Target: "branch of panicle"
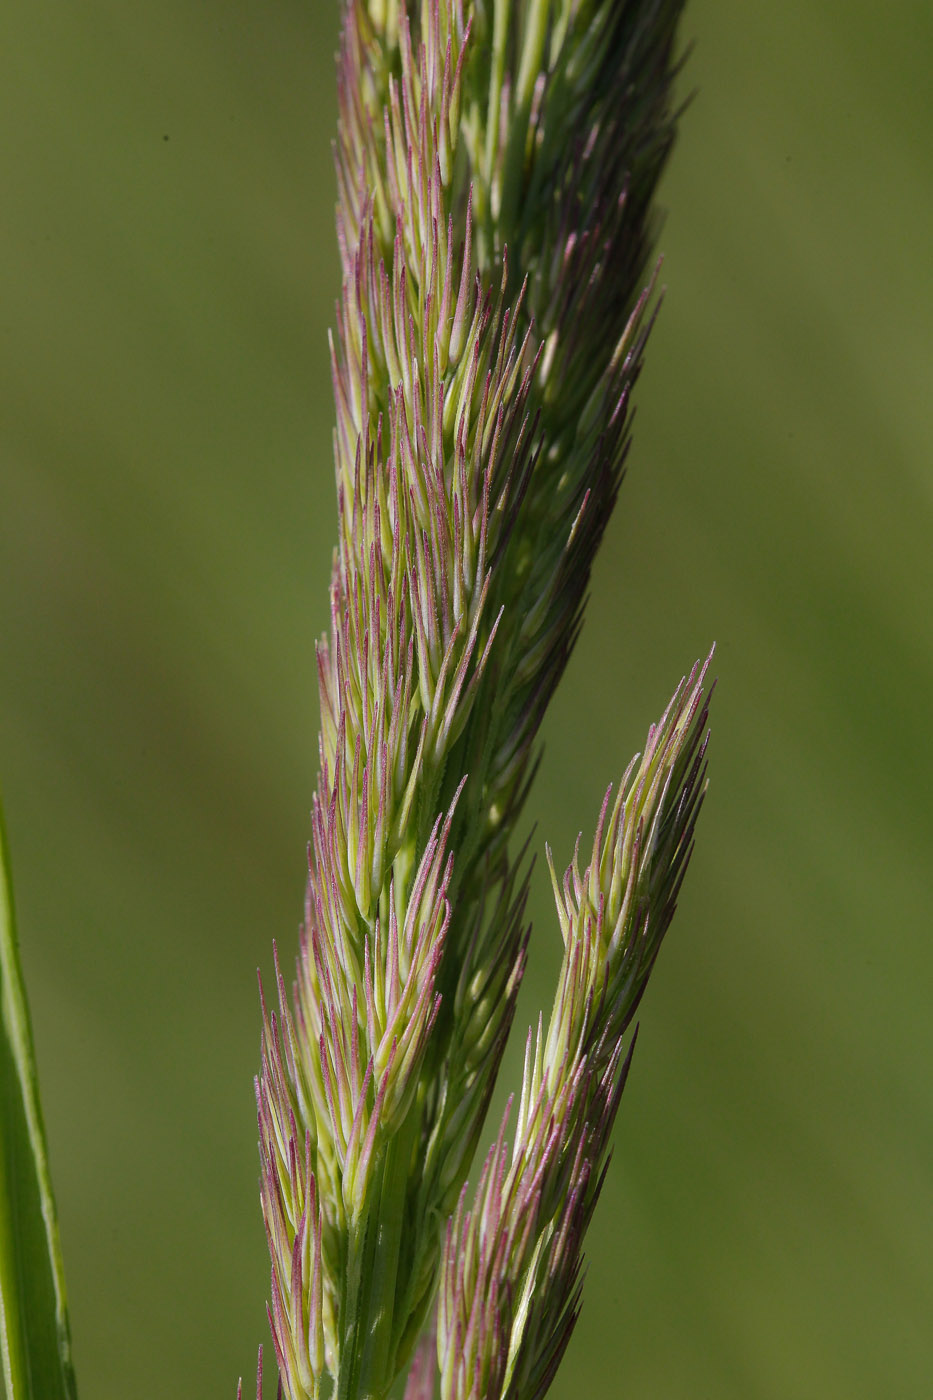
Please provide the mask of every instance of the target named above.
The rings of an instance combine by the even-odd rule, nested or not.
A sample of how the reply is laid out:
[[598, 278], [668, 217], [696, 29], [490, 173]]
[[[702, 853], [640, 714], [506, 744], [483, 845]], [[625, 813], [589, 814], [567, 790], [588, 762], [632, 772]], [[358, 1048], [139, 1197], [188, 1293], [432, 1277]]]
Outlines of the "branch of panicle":
[[634, 1038], [626, 1054], [625, 1039], [676, 906], [704, 793], [709, 692], [704, 688], [709, 659], [679, 686], [659, 723], [650, 728], [644, 754], [631, 763], [611, 804], [611, 789], [600, 812], [590, 862], [581, 875], [577, 852], [560, 883], [548, 854], [565, 954], [549, 1024], [529, 1033], [512, 1156], [506, 1143], [507, 1109], [469, 1210], [465, 1190], [447, 1234], [438, 1311], [438, 1356], [443, 1400], [535, 1400], [546, 1391], [566, 1347], [579, 1311], [583, 1240], [604, 1176], [610, 1135], [631, 1060]]

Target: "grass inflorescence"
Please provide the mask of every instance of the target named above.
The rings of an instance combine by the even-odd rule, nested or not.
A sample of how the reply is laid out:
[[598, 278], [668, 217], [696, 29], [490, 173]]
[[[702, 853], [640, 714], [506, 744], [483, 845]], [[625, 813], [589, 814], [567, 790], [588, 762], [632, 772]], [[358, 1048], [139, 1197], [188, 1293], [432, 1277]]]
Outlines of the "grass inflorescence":
[[536, 768], [538, 727], [580, 629], [592, 561], [619, 491], [629, 440], [629, 403], [653, 314], [654, 192], [674, 135], [671, 91], [679, 0], [346, 0], [338, 66], [337, 223], [343, 281], [332, 345], [338, 521], [329, 634], [317, 649], [322, 728], [304, 923], [292, 993], [276, 964], [276, 1006], [263, 997], [263, 1051], [257, 1087], [263, 1211], [272, 1261], [271, 1325], [282, 1386], [290, 1399], [384, 1397], [413, 1357], [409, 1394], [460, 1400], [532, 1399], [547, 1388], [578, 1313], [582, 1236], [594, 1205], [628, 1061], [626, 1034], [675, 904], [702, 795], [706, 707], [702, 669], [682, 685], [601, 817], [591, 863], [554, 883], [565, 954], [552, 1017], [530, 1037], [512, 1150], [503, 1124], [470, 1205], [464, 1183], [478, 1144], [526, 962], [529, 859], [512, 839]]

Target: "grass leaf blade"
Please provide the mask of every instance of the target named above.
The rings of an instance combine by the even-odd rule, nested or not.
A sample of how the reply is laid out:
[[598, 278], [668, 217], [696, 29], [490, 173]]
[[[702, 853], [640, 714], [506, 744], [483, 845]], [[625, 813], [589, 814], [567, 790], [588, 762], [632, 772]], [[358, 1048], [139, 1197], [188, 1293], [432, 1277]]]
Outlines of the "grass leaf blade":
[[76, 1400], [58, 1225], [50, 1179], [28, 1009], [18, 952], [8, 854], [0, 809], [0, 1367], [4, 1400]]

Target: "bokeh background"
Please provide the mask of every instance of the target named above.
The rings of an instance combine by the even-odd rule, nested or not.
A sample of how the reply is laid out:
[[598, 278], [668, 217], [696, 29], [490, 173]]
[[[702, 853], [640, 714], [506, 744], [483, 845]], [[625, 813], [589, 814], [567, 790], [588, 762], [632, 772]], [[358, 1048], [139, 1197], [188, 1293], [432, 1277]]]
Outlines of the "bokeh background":
[[[692, 0], [683, 33], [695, 41], [682, 92], [697, 88], [664, 189], [667, 297], [640, 387], [632, 469], [598, 567], [586, 631], [546, 727], [547, 753], [529, 813], [564, 859], [685, 668], [717, 639], [712, 784], [682, 905], [648, 995], [613, 1166], [591, 1239], [584, 1315], [554, 1395], [659, 1400], [915, 1400], [933, 1394], [933, 724], [933, 396], [931, 382], [933, 203], [932, 10], [927, 0], [789, 0], [778, 7]], [[259, 1037], [254, 969], [296, 946], [317, 723], [311, 644], [323, 627], [334, 517], [326, 340], [338, 275], [332, 230], [335, 0], [33, 0], [0, 13], [0, 760], [66, 1261], [79, 1382], [86, 1397], [231, 1396], [267, 1334], [252, 1087]], [[558, 941], [542, 869], [533, 894], [537, 931], [521, 1020], [549, 998]]]

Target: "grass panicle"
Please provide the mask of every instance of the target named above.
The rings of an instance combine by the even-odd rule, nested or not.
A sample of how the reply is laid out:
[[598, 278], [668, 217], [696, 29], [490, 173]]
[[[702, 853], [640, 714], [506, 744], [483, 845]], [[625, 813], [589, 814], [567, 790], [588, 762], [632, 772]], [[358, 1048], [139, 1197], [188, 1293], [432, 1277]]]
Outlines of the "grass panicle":
[[[567, 949], [557, 1006], [520, 1113], [521, 1168], [505, 1192], [499, 1137], [473, 1210], [457, 1204], [481, 1133], [526, 962], [529, 859], [512, 841], [536, 766], [538, 726], [579, 634], [591, 565], [619, 490], [629, 441], [629, 405], [653, 315], [654, 191], [675, 134], [671, 91], [679, 0], [346, 0], [338, 62], [337, 229], [343, 279], [331, 345], [338, 517], [329, 632], [318, 647], [321, 732], [305, 914], [293, 988], [275, 967], [275, 999], [263, 999], [262, 1065], [257, 1082], [262, 1204], [272, 1263], [270, 1319], [279, 1371], [288, 1397], [384, 1397], [413, 1354], [435, 1299], [445, 1228], [449, 1242], [437, 1335], [446, 1395], [491, 1396], [506, 1373], [537, 1395], [557, 1362], [575, 1305], [580, 1236], [623, 1076], [623, 1004], [636, 1005], [682, 876], [696, 801], [671, 816], [670, 790], [689, 791], [671, 753], [689, 747], [681, 724], [697, 689], [679, 693], [600, 829], [628, 854], [602, 857], [614, 877], [572, 875], [559, 893]], [[518, 1330], [515, 1308], [539, 1269], [560, 1277], [556, 1333], [530, 1297], [519, 1313], [538, 1322]], [[506, 1277], [498, 1248], [472, 1234], [502, 1227], [518, 1274]], [[409, 1388], [429, 1393], [424, 1348], [419, 1346]], [[574, 1126], [562, 1147], [542, 1125], [559, 1114]], [[478, 1372], [450, 1360], [468, 1337]], [[458, 1272], [449, 1253], [459, 1239], [465, 1252]], [[486, 1316], [492, 1295], [501, 1299], [501, 1318]], [[605, 969], [631, 989], [628, 1004]], [[545, 1215], [557, 1244], [542, 1243]], [[470, 1295], [488, 1277], [490, 1296]]]

